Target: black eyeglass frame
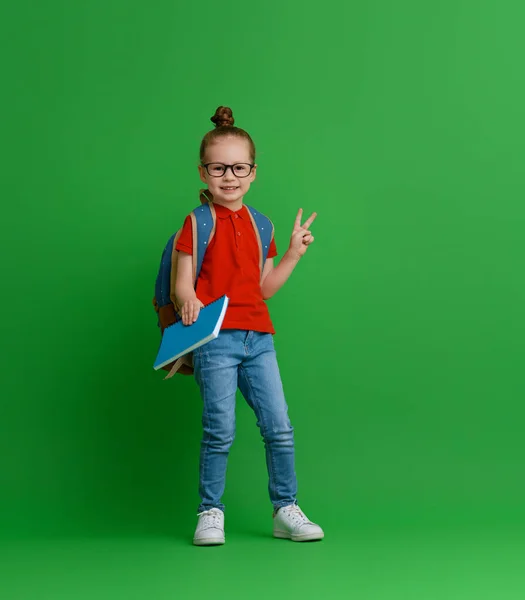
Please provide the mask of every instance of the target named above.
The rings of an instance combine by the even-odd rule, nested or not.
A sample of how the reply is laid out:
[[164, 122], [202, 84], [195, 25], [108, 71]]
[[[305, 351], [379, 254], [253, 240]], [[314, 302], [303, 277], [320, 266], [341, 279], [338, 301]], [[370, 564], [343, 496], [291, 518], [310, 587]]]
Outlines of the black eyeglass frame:
[[[216, 178], [223, 177], [226, 173], [229, 167], [234, 177], [245, 178], [249, 176], [253, 170], [256, 164], [244, 163], [236, 163], [229, 165], [223, 163], [217, 162], [212, 162], [210, 163], [202, 163], [201, 166], [205, 168], [207, 173], [212, 177]], [[250, 167], [248, 174], [243, 176], [240, 176], [234, 172], [233, 168], [238, 165], [245, 165]], [[224, 172], [220, 175], [214, 175], [209, 172], [208, 167], [211, 165], [222, 165], [224, 168]]]

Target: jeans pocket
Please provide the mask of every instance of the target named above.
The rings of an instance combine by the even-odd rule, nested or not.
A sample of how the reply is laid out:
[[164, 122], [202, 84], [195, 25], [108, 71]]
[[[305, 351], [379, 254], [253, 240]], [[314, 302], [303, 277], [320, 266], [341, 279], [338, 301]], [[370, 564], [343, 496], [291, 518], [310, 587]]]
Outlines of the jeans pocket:
[[274, 350], [273, 335], [268, 333], [257, 332], [257, 342], [261, 348], [267, 351], [269, 350], [272, 351]]

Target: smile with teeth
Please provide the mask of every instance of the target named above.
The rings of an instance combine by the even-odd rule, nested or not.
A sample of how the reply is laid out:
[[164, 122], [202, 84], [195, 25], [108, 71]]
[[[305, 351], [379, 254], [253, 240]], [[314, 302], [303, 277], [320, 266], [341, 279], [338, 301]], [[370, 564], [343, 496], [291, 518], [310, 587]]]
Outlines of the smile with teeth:
[[220, 188], [226, 191], [230, 191], [238, 189], [238, 186], [227, 186], [229, 187], [224, 186]]

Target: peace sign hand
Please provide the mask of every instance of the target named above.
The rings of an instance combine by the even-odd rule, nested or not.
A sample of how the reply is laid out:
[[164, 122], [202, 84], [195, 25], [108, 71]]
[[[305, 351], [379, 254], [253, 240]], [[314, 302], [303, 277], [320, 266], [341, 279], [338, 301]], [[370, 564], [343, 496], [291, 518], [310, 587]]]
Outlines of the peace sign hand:
[[303, 209], [299, 209], [295, 222], [290, 242], [289, 251], [295, 258], [300, 259], [305, 254], [310, 244], [314, 243], [314, 237], [309, 229], [318, 214], [314, 212], [301, 226], [301, 222], [303, 213]]

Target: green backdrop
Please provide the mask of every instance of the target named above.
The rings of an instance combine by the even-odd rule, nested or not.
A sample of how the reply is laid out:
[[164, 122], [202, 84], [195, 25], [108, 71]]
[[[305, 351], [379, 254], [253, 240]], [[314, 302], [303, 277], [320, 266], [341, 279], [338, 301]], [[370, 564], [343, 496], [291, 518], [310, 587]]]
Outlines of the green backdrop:
[[[523, 6], [517, 2], [464, 0], [339, 3], [233, 4], [117, 1], [88, 3], [22, 2], [4, 9], [5, 156], [2, 183], [2, 270], [1, 531], [10, 536], [143, 532], [192, 537], [197, 503], [200, 401], [194, 381], [179, 377], [167, 383], [151, 369], [159, 338], [151, 301], [158, 262], [166, 240], [198, 201], [198, 146], [217, 105], [231, 105], [238, 125], [247, 129], [257, 143], [259, 171], [248, 200], [274, 220], [279, 252], [285, 252], [297, 208], [318, 212], [316, 242], [285, 287], [270, 301], [283, 380], [296, 433], [300, 504], [334, 536], [341, 519], [348, 526], [519, 522], [525, 497], [523, 427], [524, 249], [524, 133]], [[263, 531], [271, 526], [263, 447], [250, 409], [239, 400], [237, 438], [232, 451], [225, 499], [232, 530]]]

